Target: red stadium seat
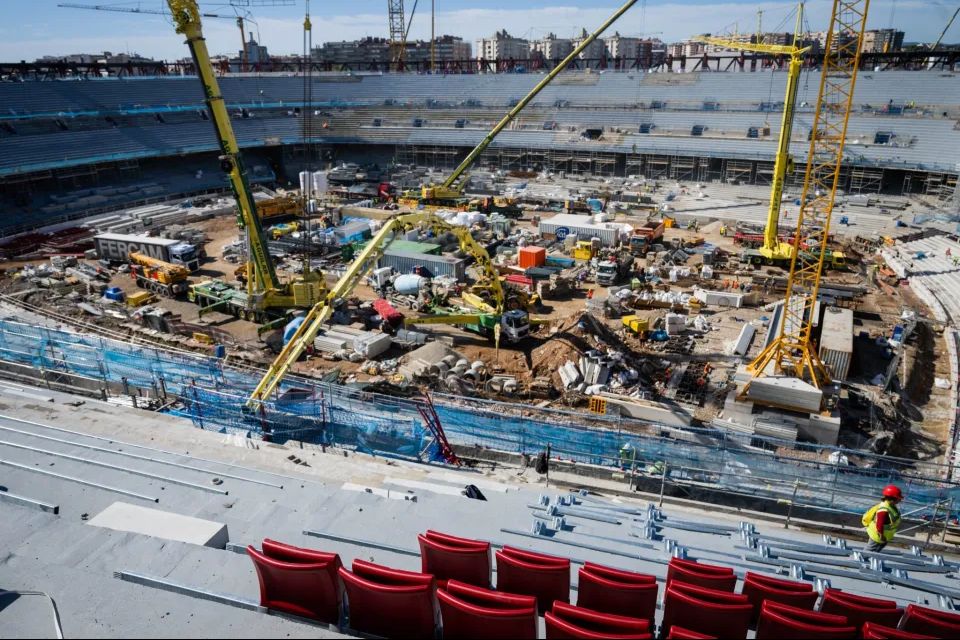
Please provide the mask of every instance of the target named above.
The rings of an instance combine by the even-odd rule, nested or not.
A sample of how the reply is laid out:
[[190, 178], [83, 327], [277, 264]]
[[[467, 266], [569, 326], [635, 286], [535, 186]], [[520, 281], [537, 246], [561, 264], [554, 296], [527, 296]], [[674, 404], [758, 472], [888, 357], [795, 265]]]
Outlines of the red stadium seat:
[[770, 601], [766, 601], [762, 606], [756, 633], [756, 640], [821, 639], [852, 639], [857, 637], [857, 628], [848, 624], [847, 619], [843, 616], [810, 611]]
[[486, 588], [491, 586], [491, 569], [490, 546], [488, 542], [478, 541], [452, 536], [429, 530], [424, 534], [418, 536], [421, 553], [421, 564], [423, 573], [434, 575], [440, 586], [451, 579]]
[[960, 615], [910, 604], [906, 610], [901, 628], [906, 631], [947, 638], [960, 637]]
[[537, 620], [536, 599], [532, 596], [510, 594], [498, 592], [449, 579], [445, 589], [438, 589], [437, 594], [442, 620], [444, 638], [469, 638], [534, 640], [537, 635]]
[[351, 573], [341, 566], [339, 573], [345, 588], [349, 610], [349, 629], [389, 638], [425, 638], [434, 636], [436, 621], [434, 601], [434, 577], [429, 575], [393, 569], [361, 560], [354, 560]]
[[898, 608], [895, 601], [868, 597], [851, 594], [833, 588], [829, 588], [825, 591], [820, 608], [821, 612], [846, 616], [850, 625], [856, 626], [859, 631], [867, 621], [874, 622], [883, 626], [896, 628], [904, 613], [903, 609]]
[[916, 633], [902, 630], [877, 624], [873, 622], [866, 622], [863, 627], [862, 638], [869, 640], [933, 640], [935, 636]]
[[753, 610], [746, 596], [684, 583], [675, 579], [666, 588], [661, 632], [668, 635], [674, 625], [679, 624], [685, 629], [722, 638], [733, 639], [745, 639]]
[[608, 638], [622, 640], [649, 640], [653, 637], [649, 632], [649, 620], [603, 613], [557, 601], [554, 601], [552, 610], [544, 614], [547, 640], [562, 639], [597, 639]]
[[620, 570], [589, 562], [586, 562], [578, 573], [578, 589], [577, 606], [603, 612], [652, 620], [655, 616], [658, 587], [654, 576]]
[[677, 625], [673, 625], [668, 636], [667, 635], [666, 640], [719, 640], [715, 636], [704, 634], [687, 629], [684, 628]]
[[517, 594], [531, 595], [537, 598], [538, 609], [541, 613], [549, 609], [553, 601], [569, 602], [570, 584], [570, 564], [569, 559], [525, 551], [504, 545], [503, 549], [496, 552], [497, 572], [497, 590]]
[[330, 623], [338, 623], [342, 593], [337, 576], [341, 563], [338, 555], [300, 548], [265, 539], [263, 543], [263, 552], [258, 551], [252, 546], [247, 546], [247, 552], [254, 564], [260, 585], [261, 605], [271, 609]]
[[771, 601], [786, 604], [800, 608], [812, 610], [819, 596], [813, 589], [813, 584], [775, 578], [747, 571], [741, 593], [747, 596], [753, 608], [753, 623], [759, 618], [762, 602]]
[[675, 558], [671, 558], [668, 566], [667, 581], [668, 586], [675, 579], [690, 584], [702, 586], [707, 588], [730, 592], [734, 591], [737, 579], [732, 568], [703, 564], [697, 562]]

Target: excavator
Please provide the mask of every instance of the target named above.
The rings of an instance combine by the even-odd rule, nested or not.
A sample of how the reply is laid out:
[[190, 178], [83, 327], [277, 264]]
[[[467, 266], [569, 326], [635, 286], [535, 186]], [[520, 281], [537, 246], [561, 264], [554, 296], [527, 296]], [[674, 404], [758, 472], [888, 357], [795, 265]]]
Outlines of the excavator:
[[[251, 411], [263, 408], [263, 404], [278, 387], [282, 379], [304, 351], [310, 346], [322, 326], [332, 315], [336, 301], [349, 294], [374, 264], [386, 245], [385, 238], [412, 225], [424, 224], [456, 233], [458, 228], [443, 221], [430, 211], [397, 216], [387, 221], [374, 237], [355, 257], [349, 268], [323, 299], [313, 307], [271, 366], [248, 400], [246, 407]], [[521, 337], [529, 332], [530, 319], [522, 308], [505, 311], [503, 286], [485, 250], [477, 245], [478, 250], [472, 252], [484, 277], [473, 287], [475, 296], [486, 290], [492, 303], [474, 313], [441, 314], [414, 319], [418, 323], [440, 323], [473, 326], [492, 331], [498, 346], [500, 335]], [[461, 197], [465, 181], [454, 187], [493, 140], [536, 95], [625, 12], [635, 4], [637, 0], [629, 0], [596, 30], [585, 39], [517, 104], [467, 156], [441, 186], [423, 186], [420, 194], [425, 204], [434, 201]], [[469, 246], [476, 243], [467, 230], [457, 237]]]
[[239, 225], [246, 231], [248, 255], [245, 291], [216, 280], [205, 281], [190, 286], [187, 297], [201, 305], [200, 314], [214, 310], [224, 310], [253, 321], [264, 321], [276, 316], [282, 316], [290, 308], [310, 308], [326, 296], [328, 289], [323, 273], [307, 269], [302, 275], [283, 282], [279, 278], [268, 252], [268, 245], [256, 202], [253, 196], [230, 119], [203, 36], [200, 11], [195, 0], [167, 0], [176, 31], [185, 37], [203, 87], [210, 118], [215, 128], [221, 152], [219, 157], [221, 169], [228, 175], [237, 203]]

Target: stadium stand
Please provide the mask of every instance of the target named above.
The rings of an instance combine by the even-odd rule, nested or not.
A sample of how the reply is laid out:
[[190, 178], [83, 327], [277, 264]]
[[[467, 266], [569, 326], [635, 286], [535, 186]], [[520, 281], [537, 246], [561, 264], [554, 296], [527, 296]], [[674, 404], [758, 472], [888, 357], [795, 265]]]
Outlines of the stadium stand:
[[[485, 161], [503, 168], [522, 168], [517, 152], [537, 152], [548, 170], [572, 172], [599, 171], [589, 157], [607, 154], [603, 171], [644, 173], [650, 177], [741, 180], [742, 168], [725, 169], [728, 162], [756, 165], [748, 180], [761, 180], [762, 166], [773, 159], [785, 73], [765, 71], [753, 73], [691, 73], [567, 72], [550, 84], [486, 152]], [[190, 77], [36, 81], [0, 83], [0, 203], [19, 202], [17, 225], [0, 227], [2, 235], [106, 211], [111, 207], [203, 192], [169, 185], [151, 172], [140, 177], [156, 194], [90, 194], [69, 198], [70, 185], [48, 179], [93, 167], [101, 168], [177, 157], [178, 163], [215, 165], [216, 144], [198, 83]], [[453, 159], [480, 141], [507, 108], [534, 85], [540, 74], [430, 76], [370, 74], [321, 74], [314, 78], [314, 122], [309, 140], [335, 153], [359, 153], [373, 148], [386, 159], [431, 161], [417, 149], [446, 149]], [[873, 172], [862, 189], [895, 191], [926, 184], [927, 174], [956, 174], [952, 151], [960, 145], [960, 84], [956, 73], [885, 71], [860, 74], [855, 97], [857, 112], [850, 121], [846, 152], [849, 165]], [[272, 74], [255, 77], [223, 77], [221, 83], [241, 147], [248, 153], [263, 153], [282, 166], [283, 149], [305, 143], [301, 77]], [[805, 162], [817, 83], [802, 80], [792, 153], [798, 165]], [[81, 186], [113, 187], [116, 183], [93, 176], [79, 180]], [[48, 195], [64, 195], [71, 202], [51, 203]], [[601, 132], [596, 140], [581, 136], [585, 130]], [[684, 173], [692, 158], [698, 173]], [[224, 189], [222, 180], [206, 189]], [[586, 161], [569, 160], [571, 153]]]

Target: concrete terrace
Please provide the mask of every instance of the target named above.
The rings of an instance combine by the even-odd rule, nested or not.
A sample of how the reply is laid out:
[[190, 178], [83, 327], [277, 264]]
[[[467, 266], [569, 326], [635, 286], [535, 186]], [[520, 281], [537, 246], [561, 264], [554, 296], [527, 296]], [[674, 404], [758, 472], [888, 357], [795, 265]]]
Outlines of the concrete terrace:
[[[552, 504], [569, 489], [548, 488], [533, 470], [462, 471], [311, 448], [255, 442], [195, 428], [184, 420], [0, 381], [0, 480], [6, 496], [12, 494], [60, 507], [56, 514], [0, 498], [0, 589], [42, 591], [54, 599], [67, 637], [139, 636], [150, 637], [336, 637], [335, 631], [286, 618], [120, 580], [114, 572], [138, 574], [254, 604], [260, 600], [253, 564], [237, 550], [268, 537], [296, 545], [337, 552], [347, 566], [356, 557], [402, 569], [420, 570], [416, 534], [429, 529], [652, 574], [663, 584], [668, 558], [666, 539], [686, 548], [687, 557], [734, 567], [741, 579], [746, 570], [771, 574], [801, 565], [806, 580], [827, 579], [833, 586], [858, 594], [940, 607], [937, 593], [960, 598], [957, 557], [948, 556], [943, 567], [932, 563], [932, 550], [917, 558], [901, 547], [887, 557], [879, 575], [852, 556], [840, 558], [817, 552], [824, 538], [748, 512], [734, 513], [687, 504], [666, 504], [654, 540], [645, 538], [647, 500], [591, 496], [580, 506], [607, 509], [601, 519], [568, 514], [562, 531], [538, 506], [540, 493], [549, 496]], [[225, 550], [93, 526], [88, 522], [117, 501], [226, 524], [230, 537]], [[42, 596], [25, 596], [0, 600], [0, 635], [7, 637], [54, 635], [52, 607]], [[770, 558], [761, 558], [736, 533], [741, 521], [751, 522], [770, 547]], [[468, 482], [480, 486], [488, 501], [469, 500], [459, 493]], [[776, 549], [779, 539], [814, 546], [800, 553]], [[137, 497], [52, 476], [49, 472], [142, 495]], [[892, 575], [896, 568], [906, 569], [910, 580], [929, 583], [916, 588]], [[848, 530], [849, 547], [860, 547], [863, 535], [857, 530]], [[532, 536], [533, 522], [542, 521], [551, 537]], [[714, 525], [714, 532], [692, 531], [687, 523]], [[576, 482], [575, 477], [554, 473], [553, 482]], [[306, 530], [325, 533], [327, 537], [305, 535]]]

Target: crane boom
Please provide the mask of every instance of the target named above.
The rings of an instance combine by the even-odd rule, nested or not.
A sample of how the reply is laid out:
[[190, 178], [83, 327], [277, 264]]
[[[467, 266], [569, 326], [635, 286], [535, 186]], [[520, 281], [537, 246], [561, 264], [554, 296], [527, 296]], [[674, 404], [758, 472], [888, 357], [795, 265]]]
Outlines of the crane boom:
[[930, 51], [935, 51], [942, 41], [945, 35], [956, 18], [959, 13], [960, 15], [960, 7], [958, 7], [952, 15], [939, 35], [936, 41], [930, 47]]
[[[449, 193], [455, 183], [474, 163], [495, 138], [540, 92], [545, 87], [609, 27], [637, 2], [635, 0], [629, 0], [618, 9], [599, 27], [586, 38], [522, 99], [501, 120], [466, 157], [445, 181], [437, 191]], [[444, 197], [438, 193], [436, 197]]]
[[452, 225], [433, 213], [419, 212], [400, 215], [390, 219], [384, 225], [354, 258], [346, 272], [321, 300], [314, 306], [268, 370], [248, 401], [248, 408], [255, 408], [272, 394], [288, 371], [313, 341], [324, 323], [329, 319], [333, 312], [335, 303], [349, 295], [380, 258], [393, 235], [399, 231], [426, 223], [433, 231], [452, 232], [458, 239], [461, 249], [472, 255], [482, 274], [479, 286], [490, 290], [496, 313], [502, 313], [504, 308], [504, 296], [498, 273], [488, 255], [481, 245], [474, 240], [468, 229]]
[[775, 160], [768, 212], [764, 233], [764, 240], [760, 250], [761, 254], [771, 262], [777, 261], [784, 262], [791, 258], [793, 249], [791, 244], [779, 241], [779, 222], [783, 193], [786, 177], [793, 164], [790, 150], [796, 107], [796, 102], [803, 57], [810, 49], [797, 46], [802, 23], [803, 11], [803, 2], [798, 9], [793, 45], [775, 45], [759, 43], [742, 43], [721, 38], [707, 37], [699, 38], [704, 42], [733, 49], [777, 55], [785, 55], [790, 57], [777, 151]]
[[200, 78], [204, 86], [206, 103], [216, 131], [221, 151], [221, 168], [228, 174], [234, 193], [242, 222], [247, 231], [249, 253], [252, 267], [247, 290], [260, 292], [279, 291], [281, 287], [267, 249], [267, 243], [240, 154], [239, 148], [202, 32], [199, 9], [195, 0], [167, 0], [177, 32], [185, 36]]
[[[818, 389], [832, 380], [811, 339], [812, 326], [818, 321], [815, 310], [826, 253], [832, 213], [840, 177], [844, 146], [854, 93], [869, 5], [869, 0], [834, 0], [826, 44], [817, 103], [811, 137], [794, 245], [782, 314], [783, 320], [777, 336], [747, 368], [754, 377], [766, 375], [772, 365], [772, 372], [807, 379]], [[805, 242], [816, 260], [799, 259], [799, 247]]]

